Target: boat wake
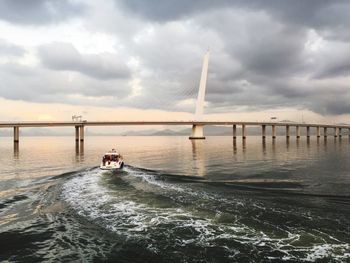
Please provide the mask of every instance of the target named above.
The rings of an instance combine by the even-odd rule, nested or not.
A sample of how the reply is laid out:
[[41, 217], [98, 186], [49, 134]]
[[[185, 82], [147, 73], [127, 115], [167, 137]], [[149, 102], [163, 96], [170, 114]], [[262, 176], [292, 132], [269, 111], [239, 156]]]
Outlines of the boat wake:
[[[192, 261], [197, 254], [199, 259], [204, 257], [201, 253], [206, 253], [206, 258], [213, 256], [225, 259], [244, 260], [246, 255], [261, 256], [272, 261], [276, 260], [295, 261], [314, 261], [318, 259], [334, 258], [341, 260], [350, 259], [348, 239], [340, 240], [333, 236], [334, 229], [323, 229], [319, 227], [323, 221], [332, 219], [322, 217], [316, 213], [305, 212], [305, 209], [287, 205], [282, 207], [268, 201], [255, 199], [251, 195], [243, 196], [229, 188], [217, 187], [213, 182], [193, 177], [174, 176], [155, 171], [126, 166], [117, 176], [95, 169], [79, 172], [74, 176], [64, 181], [61, 191], [61, 199], [79, 215], [117, 235], [122, 236], [126, 241], [135, 240], [153, 253], [161, 253], [186, 262], [186, 255], [191, 255]], [[339, 231], [346, 228], [349, 219], [338, 218], [332, 226]], [[222, 182], [224, 186], [233, 182]]]

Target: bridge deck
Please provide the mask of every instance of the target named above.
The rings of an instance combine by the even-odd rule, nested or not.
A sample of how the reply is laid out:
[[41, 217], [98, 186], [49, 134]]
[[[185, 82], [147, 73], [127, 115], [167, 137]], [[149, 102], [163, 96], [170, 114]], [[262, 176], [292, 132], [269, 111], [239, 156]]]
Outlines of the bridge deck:
[[307, 123], [285, 122], [255, 122], [233, 121], [168, 121], [87, 121], [77, 122], [69, 121], [43, 122], [29, 121], [27, 122], [0, 122], [0, 128], [25, 127], [58, 127], [91, 126], [111, 126], [134, 125], [217, 125], [222, 126], [235, 125], [258, 126], [266, 125], [267, 126], [288, 126], [311, 127], [341, 128], [350, 128], [350, 124], [329, 124]]

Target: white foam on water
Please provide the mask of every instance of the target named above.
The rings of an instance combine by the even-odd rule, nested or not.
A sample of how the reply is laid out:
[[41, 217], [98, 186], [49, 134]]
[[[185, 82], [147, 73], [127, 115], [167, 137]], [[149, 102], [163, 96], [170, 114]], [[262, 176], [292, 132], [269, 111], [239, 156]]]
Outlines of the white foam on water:
[[67, 181], [62, 188], [62, 197], [80, 215], [88, 217], [94, 220], [101, 220], [101, 222], [105, 223], [105, 227], [110, 228], [114, 228], [113, 224], [109, 224], [119, 217], [122, 217], [121, 223], [121, 227], [124, 225], [134, 225], [134, 228], [140, 228], [140, 224], [137, 223], [141, 221], [140, 215], [137, 211], [142, 205], [129, 200], [124, 200], [114, 195], [109, 194], [110, 190], [104, 187], [99, 184], [101, 173], [97, 172], [94, 170], [84, 174], [83, 176], [79, 176]]
[[160, 224], [164, 224], [177, 221], [177, 218], [191, 218], [194, 216], [178, 207], [172, 208], [164, 208], [150, 207], [134, 201], [125, 199], [123, 196], [119, 196], [114, 192], [103, 186], [99, 183], [101, 174], [94, 170], [86, 173], [82, 176], [78, 176], [64, 183], [62, 187], [62, 198], [76, 210], [78, 214], [89, 217], [93, 219], [101, 219], [115, 221], [121, 219], [118, 224], [108, 224], [108, 227], [114, 230], [121, 230], [125, 227], [127, 227], [128, 231], [135, 232], [143, 231], [149, 227], [156, 226]]
[[[140, 200], [136, 200], [108, 188], [101, 183], [102, 174], [98, 169], [85, 172], [68, 180], [63, 184], [61, 196], [79, 215], [86, 217], [109, 230], [129, 237], [148, 238], [152, 239], [152, 233], [164, 236], [168, 243], [176, 240], [182, 246], [193, 244], [203, 247], [214, 246], [218, 240], [234, 240], [243, 244], [248, 244], [254, 247], [270, 247], [271, 251], [278, 250], [286, 255], [281, 259], [287, 261], [292, 259], [310, 261], [331, 256], [340, 259], [349, 259], [349, 244], [322, 244], [309, 247], [300, 247], [289, 245], [300, 238], [300, 232], [292, 233], [284, 229], [278, 229], [285, 232], [287, 236], [283, 238], [275, 237], [246, 225], [234, 219], [230, 222], [222, 223], [217, 221], [215, 217], [204, 216], [186, 208], [176, 206], [168, 208], [153, 206], [149, 204], [145, 204]], [[207, 200], [215, 199], [215, 194], [203, 193], [194, 190], [189, 187], [159, 180], [152, 175], [126, 168], [128, 175], [135, 176], [145, 182], [167, 190], [191, 196], [199, 196]], [[232, 257], [239, 253], [235, 249], [222, 245]], [[155, 252], [159, 251], [156, 239], [153, 243], [149, 244], [149, 249]], [[182, 231], [190, 231], [191, 235], [181, 236]], [[302, 256], [295, 256], [295, 252], [302, 252]]]
[[228, 203], [233, 206], [241, 207], [244, 206], [244, 203], [238, 200], [229, 200], [224, 198], [220, 195], [203, 191], [198, 190], [194, 191], [193, 188], [189, 187], [184, 183], [179, 186], [178, 184], [165, 181], [160, 179], [156, 175], [150, 174], [140, 170], [131, 168], [132, 167], [126, 167], [125, 170], [130, 175], [134, 177], [139, 178], [145, 182], [151, 185], [159, 187], [161, 189], [185, 194], [185, 195], [199, 198], [202, 200], [210, 200], [219, 202], [224, 203]]
[[147, 174], [147, 173], [141, 171], [135, 170], [129, 167], [125, 167], [124, 170], [129, 174], [135, 177], [141, 178], [142, 180], [147, 182], [148, 183], [159, 187], [163, 189], [169, 189], [174, 190], [180, 192], [184, 192], [185, 190], [184, 188], [174, 185], [176, 184], [166, 183], [161, 180], [157, 180], [155, 176], [151, 174]]
[[348, 244], [321, 244], [323, 245], [318, 245], [314, 246], [311, 248], [306, 250], [307, 256], [305, 259], [306, 260], [313, 262], [318, 259], [327, 258], [325, 257], [336, 258], [340, 260], [349, 259], [350, 259], [350, 245]]
[[[210, 219], [203, 218], [179, 207], [169, 208], [162, 208], [152, 207], [126, 199], [122, 196], [119, 196], [114, 193], [109, 194], [109, 190], [99, 183], [101, 174], [94, 170], [87, 172], [81, 176], [77, 176], [64, 183], [62, 187], [62, 197], [79, 215], [87, 217], [101, 224], [106, 228], [121, 234], [128, 236], [137, 236], [141, 233], [145, 234], [148, 230], [159, 227], [162, 228], [158, 231], [164, 231], [164, 226], [172, 225], [173, 229], [165, 229], [165, 231], [170, 231], [174, 233], [183, 229], [193, 229], [193, 238], [185, 238], [180, 241], [184, 244], [193, 243], [202, 244], [214, 237], [217, 230], [213, 226], [217, 223]], [[167, 183], [160, 183], [159, 185], [168, 188]], [[178, 191], [179, 188], [170, 187]]]

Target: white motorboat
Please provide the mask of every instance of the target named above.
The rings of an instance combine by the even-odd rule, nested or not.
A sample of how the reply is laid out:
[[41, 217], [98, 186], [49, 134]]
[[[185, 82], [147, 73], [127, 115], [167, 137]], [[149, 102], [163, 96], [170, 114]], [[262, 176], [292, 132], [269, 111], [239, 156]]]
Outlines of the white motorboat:
[[124, 165], [123, 157], [114, 149], [113, 149], [109, 152], [105, 153], [103, 157], [101, 162], [100, 169], [105, 170], [113, 170], [122, 169]]

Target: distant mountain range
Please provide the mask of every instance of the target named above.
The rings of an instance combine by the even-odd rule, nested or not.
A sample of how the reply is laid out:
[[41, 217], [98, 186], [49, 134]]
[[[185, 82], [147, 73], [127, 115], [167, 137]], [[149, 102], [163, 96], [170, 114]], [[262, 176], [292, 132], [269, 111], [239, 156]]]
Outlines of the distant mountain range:
[[[187, 128], [179, 131], [176, 131], [168, 129], [159, 131], [150, 130], [146, 131], [131, 131], [122, 133], [125, 136], [189, 136], [191, 132], [191, 128]], [[233, 133], [232, 126], [204, 126], [204, 132], [205, 136], [232, 136]], [[251, 127], [247, 126], [246, 131], [247, 135], [259, 136], [263, 133], [261, 127]], [[285, 135], [285, 127], [276, 127], [277, 135]], [[271, 127], [267, 127], [266, 132], [267, 137], [272, 135]], [[296, 135], [295, 128], [292, 127], [290, 130], [290, 135], [292, 136]], [[237, 133], [236, 131], [237, 136], [241, 136], [241, 128], [237, 125]], [[300, 128], [301, 135], [306, 135], [306, 128]], [[316, 129], [312, 128], [310, 131], [310, 135], [316, 135]], [[349, 132], [345, 129], [342, 134], [346, 134]], [[332, 132], [329, 128], [328, 134], [331, 136]]]
[[[159, 130], [132, 130], [121, 132], [114, 132], [102, 133], [86, 130], [86, 135], [91, 136], [189, 136], [191, 132], [191, 128], [184, 128], [186, 129], [176, 130], [169, 129]], [[73, 136], [74, 132], [71, 130], [64, 130], [49, 128], [24, 128], [20, 130], [22, 136]], [[232, 126], [204, 126], [204, 134], [207, 136], [232, 136]], [[249, 125], [246, 129], [246, 133], [249, 135], [261, 135], [261, 127], [249, 127]], [[0, 129], [0, 137], [4, 137], [13, 136], [13, 132], [12, 129]], [[285, 128], [281, 127], [277, 127], [277, 135], [285, 135]], [[267, 127], [266, 132], [267, 136], [271, 135], [271, 127]], [[240, 126], [237, 126], [237, 136], [241, 136], [241, 130]], [[292, 127], [290, 130], [290, 134], [291, 136], [295, 135], [295, 129]], [[306, 129], [301, 127], [301, 135], [306, 135]], [[310, 133], [315, 136], [316, 130], [312, 128]], [[346, 134], [349, 132], [345, 129], [342, 134]], [[331, 136], [332, 132], [330, 128], [328, 134]], [[105, 129], [108, 131], [108, 128]]]

